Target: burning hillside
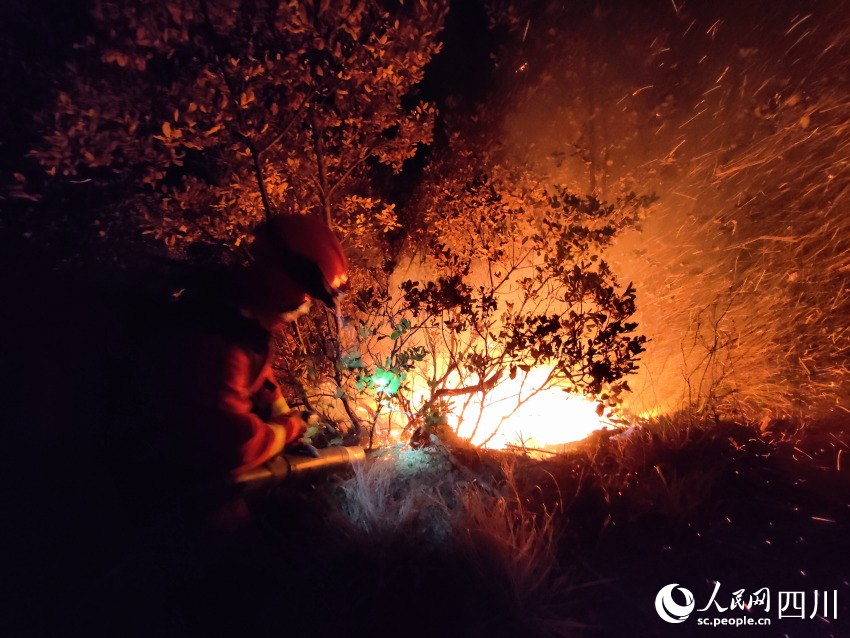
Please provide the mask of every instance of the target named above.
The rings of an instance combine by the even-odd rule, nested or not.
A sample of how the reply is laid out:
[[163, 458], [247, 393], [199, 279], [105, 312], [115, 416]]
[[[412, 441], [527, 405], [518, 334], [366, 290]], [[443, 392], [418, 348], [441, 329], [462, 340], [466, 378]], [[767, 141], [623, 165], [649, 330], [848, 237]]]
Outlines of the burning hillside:
[[0, 107], [0, 230], [4, 259], [4, 357], [10, 368], [7, 456], [14, 474], [28, 478], [8, 506], [15, 540], [16, 635], [76, 634], [275, 635], [284, 630], [319, 635], [660, 636], [679, 623], [749, 630], [803, 627], [801, 635], [844, 636], [848, 502], [850, 204], [850, 9], [831, 3], [574, 2], [502, 0], [289, 0], [75, 0], [58, 9], [46, 0], [12, 0], [12, 18], [0, 25], [9, 98]]

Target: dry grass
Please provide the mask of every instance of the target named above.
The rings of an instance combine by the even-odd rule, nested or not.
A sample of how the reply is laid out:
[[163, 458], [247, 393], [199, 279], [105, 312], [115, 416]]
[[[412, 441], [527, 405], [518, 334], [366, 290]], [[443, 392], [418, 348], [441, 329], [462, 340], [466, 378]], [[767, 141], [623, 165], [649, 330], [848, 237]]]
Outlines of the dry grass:
[[569, 608], [573, 586], [570, 579], [560, 569], [558, 557], [558, 520], [548, 512], [534, 514], [523, 508], [522, 499], [517, 495], [508, 498], [495, 496], [475, 486], [470, 486], [460, 492], [460, 507], [452, 517], [453, 539], [480, 581], [487, 584], [499, 603], [512, 611], [512, 615], [523, 618], [534, 635], [549, 636], [574, 636], [583, 626], [563, 614]]
[[447, 502], [455, 485], [444, 458], [437, 453], [427, 451], [405, 450], [398, 446], [376, 456], [370, 457], [366, 463], [355, 467], [353, 475], [338, 485], [339, 507], [353, 534], [423, 537], [429, 542], [446, 537], [449, 527], [449, 506]]
[[335, 500], [346, 542], [381, 566], [380, 587], [409, 589], [411, 595], [422, 595], [421, 583], [408, 579], [411, 556], [418, 556], [438, 570], [439, 591], [424, 594], [442, 602], [446, 597], [472, 601], [464, 608], [464, 635], [576, 636], [593, 630], [590, 625], [605, 619], [583, 615], [582, 606], [598, 595], [607, 595], [609, 575], [584, 564], [586, 551], [625, 535], [629, 543], [651, 542], [701, 527], [720, 517], [729, 502], [737, 497], [730, 483], [741, 469], [772, 447], [754, 429], [699, 419], [694, 413], [683, 413], [617, 433], [601, 432], [573, 447], [572, 451], [541, 462], [506, 453], [465, 450], [394, 450], [372, 458], [338, 486]]
[[[526, 509], [513, 481], [512, 467], [505, 465], [495, 474], [480, 467], [478, 472], [457, 466], [441, 451], [400, 451], [396, 449], [359, 467], [352, 476], [340, 484], [337, 492], [340, 511], [347, 522], [349, 539], [361, 542], [384, 544], [384, 548], [375, 548], [377, 554], [400, 542], [415, 552], [430, 551], [450, 562], [460, 573], [468, 591], [458, 594], [485, 601], [492, 611], [475, 626], [489, 635], [503, 635], [508, 626], [526, 636], [573, 636], [581, 626], [569, 617], [571, 584], [559, 567], [558, 553], [559, 519], [548, 511], [534, 513]], [[452, 583], [446, 583], [446, 591], [452, 591]], [[499, 619], [506, 625], [497, 627]]]

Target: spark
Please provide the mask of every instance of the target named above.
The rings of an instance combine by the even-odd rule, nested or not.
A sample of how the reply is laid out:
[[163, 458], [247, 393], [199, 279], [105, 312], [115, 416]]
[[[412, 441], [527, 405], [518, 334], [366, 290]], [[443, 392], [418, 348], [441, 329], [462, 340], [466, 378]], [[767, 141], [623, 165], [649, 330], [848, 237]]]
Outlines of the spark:
[[810, 30], [805, 32], [786, 50], [786, 55], [790, 53], [800, 42], [813, 33], [814, 32]]
[[678, 149], [685, 144], [686, 140], [684, 139], [672, 149], [667, 155], [663, 161], [666, 161], [671, 160]]
[[802, 454], [811, 460], [814, 460], [813, 457], [808, 454], [802, 450], [795, 446], [794, 447], [793, 449]]
[[723, 21], [722, 19], [717, 19], [709, 28], [706, 33], [714, 39], [718, 32], [721, 25], [722, 25]]
[[798, 26], [812, 17], [812, 14], [807, 14], [793, 23], [789, 29], [785, 33], [786, 36], [790, 35], [793, 30]]
[[688, 120], [679, 126], [680, 130], [686, 126], [692, 122], [697, 118], [706, 112], [708, 110], [707, 108], [698, 112], [692, 117]]

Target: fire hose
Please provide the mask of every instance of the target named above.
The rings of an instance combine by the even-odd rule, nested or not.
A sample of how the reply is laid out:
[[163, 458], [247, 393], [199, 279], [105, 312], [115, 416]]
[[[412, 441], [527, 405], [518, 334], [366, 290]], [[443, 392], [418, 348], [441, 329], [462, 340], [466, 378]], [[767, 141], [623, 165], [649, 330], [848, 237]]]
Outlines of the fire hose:
[[280, 454], [258, 467], [240, 474], [234, 478], [235, 484], [249, 491], [271, 487], [290, 480], [334, 473], [351, 467], [362, 462], [365, 458], [365, 450], [358, 446], [339, 446], [315, 450], [315, 456], [288, 454]]

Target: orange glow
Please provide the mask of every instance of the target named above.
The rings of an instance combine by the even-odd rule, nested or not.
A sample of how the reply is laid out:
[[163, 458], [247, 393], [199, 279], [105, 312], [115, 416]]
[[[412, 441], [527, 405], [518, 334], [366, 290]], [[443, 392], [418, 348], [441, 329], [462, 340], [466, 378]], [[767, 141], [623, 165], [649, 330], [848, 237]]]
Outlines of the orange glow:
[[[475, 396], [464, 409], [449, 415], [449, 422], [460, 437], [467, 439], [473, 444], [495, 449], [503, 449], [513, 446], [544, 449], [584, 439], [594, 431], [611, 427], [609, 422], [596, 414], [596, 403], [581, 396], [571, 395], [556, 387], [540, 390], [548, 378], [549, 370], [545, 368], [536, 368], [531, 370], [524, 382], [518, 377], [513, 380], [506, 379], [488, 393], [482, 407], [480, 394]], [[455, 409], [463, 408], [462, 402], [456, 402]]]

